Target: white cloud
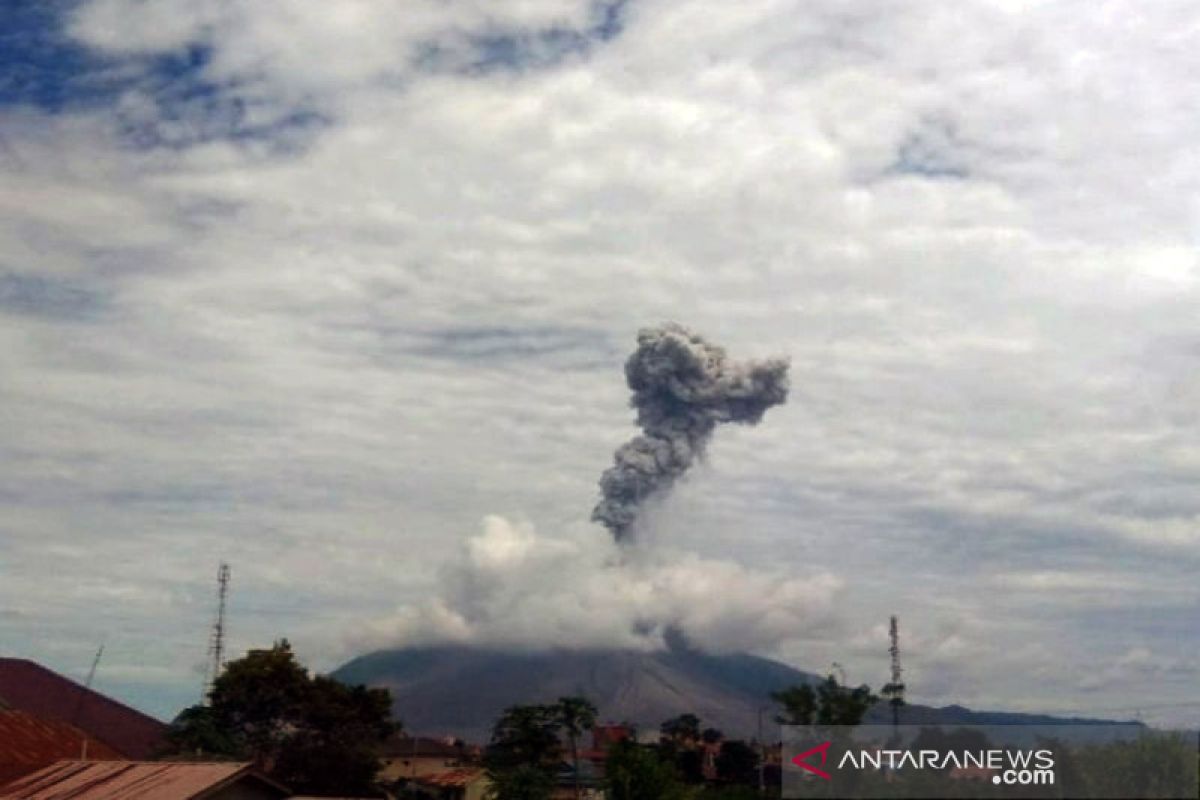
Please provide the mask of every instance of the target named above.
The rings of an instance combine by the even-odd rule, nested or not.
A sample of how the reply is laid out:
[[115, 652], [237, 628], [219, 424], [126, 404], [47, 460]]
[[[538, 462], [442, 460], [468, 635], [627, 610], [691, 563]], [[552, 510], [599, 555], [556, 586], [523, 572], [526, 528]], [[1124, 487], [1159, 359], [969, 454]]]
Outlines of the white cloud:
[[402, 607], [394, 616], [374, 622], [368, 642], [384, 647], [452, 641], [489, 646], [528, 648], [565, 647], [622, 647], [662, 650], [670, 630], [682, 633], [691, 644], [715, 652], [772, 649], [827, 627], [834, 621], [834, 599], [843, 582], [826, 572], [801, 577], [779, 572], [751, 571], [731, 561], [720, 561], [642, 543], [622, 547], [590, 530], [574, 537], [541, 537], [530, 524], [516, 524], [492, 515], [484, 520], [483, 533], [469, 539], [458, 559], [444, 567], [438, 590], [424, 601]]

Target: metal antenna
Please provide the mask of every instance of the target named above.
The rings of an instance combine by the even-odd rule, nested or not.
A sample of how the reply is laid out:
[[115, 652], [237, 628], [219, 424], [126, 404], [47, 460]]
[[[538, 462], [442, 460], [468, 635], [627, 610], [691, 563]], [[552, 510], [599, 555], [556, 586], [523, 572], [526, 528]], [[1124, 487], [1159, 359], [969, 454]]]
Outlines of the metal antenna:
[[226, 604], [230, 575], [230, 569], [227, 563], [221, 561], [218, 571], [218, 598], [216, 618], [210, 635], [210, 639], [203, 691], [203, 701], [207, 703], [214, 684], [222, 671], [225, 661], [225, 624]]
[[892, 722], [894, 727], [898, 727], [900, 710], [905, 703], [904, 697], [905, 685], [902, 680], [902, 671], [900, 659], [898, 624], [898, 617], [894, 615], [890, 618], [889, 634], [890, 638], [889, 652], [891, 657], [891, 681], [883, 687], [882, 693], [892, 707]]
[[[85, 702], [89, 695], [96, 671], [104, 650], [104, 645], [102, 642], [96, 653], [83, 686], [81, 687], [72, 717], [72, 725], [78, 729], [81, 720]], [[86, 760], [87, 755], [88, 735], [80, 729], [82, 734], [81, 751], [81, 760]]]

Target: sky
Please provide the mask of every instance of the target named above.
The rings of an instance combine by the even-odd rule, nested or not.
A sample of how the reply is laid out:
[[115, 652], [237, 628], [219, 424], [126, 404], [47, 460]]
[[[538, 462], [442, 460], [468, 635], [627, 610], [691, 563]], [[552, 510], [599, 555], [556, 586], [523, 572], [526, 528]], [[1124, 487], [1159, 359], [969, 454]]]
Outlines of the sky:
[[[711, 651], [746, 649], [878, 687], [888, 680], [887, 618], [898, 614], [910, 701], [1200, 724], [1200, 443], [1200, 290], [1199, 9], [1187, 2], [770, 0], [718, 4], [688, 0], [340, 0], [337, 4], [276, 0], [8, 0], [0, 13], [0, 649], [81, 679], [103, 642], [95, 687], [165, 719], [200, 697], [220, 561], [231, 564], [227, 643], [231, 656], [287, 636], [310, 667], [324, 672], [369, 649], [449, 640], [503, 646], [658, 646], [671, 625]], [[756, 426], [721, 426], [702, 464], [645, 514], [636, 543], [620, 548], [589, 516], [614, 450], [636, 432], [622, 368], [643, 326], [681, 322], [740, 359], [790, 358], [791, 397]]]

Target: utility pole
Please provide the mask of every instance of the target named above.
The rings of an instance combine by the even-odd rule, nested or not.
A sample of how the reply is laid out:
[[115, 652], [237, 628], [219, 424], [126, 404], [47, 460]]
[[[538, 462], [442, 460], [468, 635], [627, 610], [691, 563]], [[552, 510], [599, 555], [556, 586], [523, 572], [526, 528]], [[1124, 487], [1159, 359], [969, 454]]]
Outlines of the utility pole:
[[889, 633], [890, 643], [889, 651], [891, 659], [891, 681], [882, 688], [882, 695], [887, 698], [892, 710], [892, 721], [894, 729], [898, 728], [899, 722], [900, 709], [905, 703], [904, 697], [905, 685], [902, 680], [902, 671], [900, 657], [898, 622], [897, 616], [892, 615], [890, 619]]
[[203, 700], [207, 705], [213, 685], [223, 669], [225, 661], [225, 625], [226, 603], [231, 569], [227, 563], [221, 561], [218, 571], [218, 592], [216, 618], [211, 631], [203, 691]]

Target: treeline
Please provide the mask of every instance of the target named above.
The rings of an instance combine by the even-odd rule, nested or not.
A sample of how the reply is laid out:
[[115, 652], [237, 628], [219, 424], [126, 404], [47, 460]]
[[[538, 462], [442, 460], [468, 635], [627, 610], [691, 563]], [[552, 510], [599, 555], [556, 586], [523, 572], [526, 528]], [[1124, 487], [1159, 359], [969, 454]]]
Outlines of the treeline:
[[[609, 744], [604, 762], [603, 778], [595, 782], [609, 800], [736, 800], [779, 795], [779, 763], [765, 764], [766, 743], [727, 738], [720, 730], [704, 726], [698, 715], [687, 713], [662, 722], [655, 742], [647, 743], [632, 735]], [[559, 780], [566, 755], [571, 757], [577, 798], [580, 794], [579, 737], [595, 723], [595, 708], [586, 698], [568, 697], [555, 704], [513, 706], [497, 721], [485, 758], [494, 800], [548, 800]], [[771, 695], [782, 710], [773, 721], [789, 725], [858, 725], [878, 699], [867, 686], [844, 687], [831, 676], [818, 685], [797, 685]]]
[[[184, 710], [173, 723], [164, 757], [250, 761], [297, 793], [318, 796], [402, 796], [406, 786], [381, 786], [377, 781], [384, 743], [402, 728], [391, 716], [391, 695], [386, 690], [347, 686], [327, 677], [308, 674], [285, 639], [268, 649], [255, 650], [225, 666], [204, 703]], [[645, 744], [632, 735], [609, 743], [603, 759], [581, 758], [584, 739], [596, 725], [596, 707], [584, 697], [563, 697], [553, 704], [510, 706], [496, 722], [483, 758], [493, 800], [543, 800], [566, 784], [579, 797], [585, 788], [602, 788], [610, 800], [670, 800], [674, 798], [734, 798], [759, 796], [764, 783], [769, 793], [778, 796], [779, 764], [763, 764], [764, 743], [728, 738], [690, 713], [662, 722], [655, 741]], [[794, 686], [771, 696], [781, 709], [774, 722], [795, 725], [857, 725], [877, 699], [866, 686], [844, 688], [831, 676], [823, 684]], [[596, 760], [603, 764], [602, 772], [592, 769]]]
[[[657, 743], [639, 743], [631, 726], [613, 726], [630, 732], [607, 745], [602, 778], [584, 768], [588, 761], [579, 758], [578, 738], [595, 724], [595, 707], [583, 697], [567, 697], [552, 705], [510, 706], [498, 721], [484, 759], [494, 800], [545, 800], [564, 782], [573, 786], [578, 797], [585, 788], [603, 788], [609, 800], [668, 800], [701, 797], [758, 797], [760, 757], [758, 749], [743, 741], [727, 739], [715, 728], [702, 728], [699, 718], [689, 713], [663, 723]], [[563, 714], [566, 709], [583, 710], [583, 714]], [[570, 764], [569, 776], [564, 776], [563, 763]]]

